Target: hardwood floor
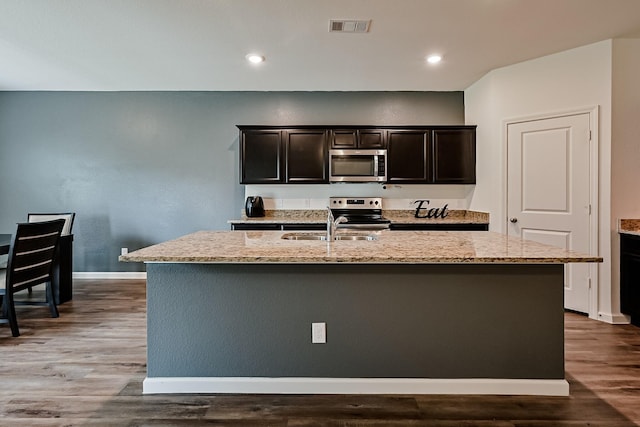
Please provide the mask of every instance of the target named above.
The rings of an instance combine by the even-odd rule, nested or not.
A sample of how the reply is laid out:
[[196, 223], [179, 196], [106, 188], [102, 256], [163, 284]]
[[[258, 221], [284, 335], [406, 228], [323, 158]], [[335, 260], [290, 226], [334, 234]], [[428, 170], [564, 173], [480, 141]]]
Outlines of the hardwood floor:
[[8, 327], [0, 326], [0, 426], [185, 426], [208, 425], [257, 426], [491, 426], [545, 427], [580, 426], [616, 427], [640, 425], [640, 360], [640, 328], [626, 325], [611, 326], [573, 313], [566, 313], [566, 370], [571, 386], [571, 397], [485, 396], [348, 395], [344, 396], [234, 395], [141, 395], [141, 383], [145, 375], [145, 281], [99, 281], [75, 280], [73, 301], [60, 305], [60, 318], [51, 319], [45, 307], [17, 307], [22, 337], [12, 338]]

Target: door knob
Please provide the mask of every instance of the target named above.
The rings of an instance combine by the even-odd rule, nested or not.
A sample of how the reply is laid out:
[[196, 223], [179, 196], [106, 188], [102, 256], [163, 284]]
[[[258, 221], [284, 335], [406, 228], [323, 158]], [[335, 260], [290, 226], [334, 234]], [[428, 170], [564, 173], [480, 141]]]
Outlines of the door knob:
[[517, 223], [518, 219], [514, 217], [513, 217], [509, 219], [511, 223]]

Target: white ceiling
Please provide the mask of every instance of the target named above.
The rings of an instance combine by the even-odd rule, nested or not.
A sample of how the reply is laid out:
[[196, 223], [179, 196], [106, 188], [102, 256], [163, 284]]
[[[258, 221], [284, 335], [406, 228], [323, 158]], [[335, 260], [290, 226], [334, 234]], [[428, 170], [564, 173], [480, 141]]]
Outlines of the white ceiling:
[[[0, 90], [193, 90], [326, 91], [395, 90], [440, 91], [463, 90], [492, 69], [607, 39], [621, 37], [640, 37], [640, 0], [0, 0]], [[329, 19], [372, 19], [370, 32], [365, 34], [328, 33]], [[255, 51], [266, 56], [267, 61], [255, 67], [246, 62], [245, 54]], [[443, 61], [435, 67], [425, 64], [425, 55], [436, 52], [443, 55]]]

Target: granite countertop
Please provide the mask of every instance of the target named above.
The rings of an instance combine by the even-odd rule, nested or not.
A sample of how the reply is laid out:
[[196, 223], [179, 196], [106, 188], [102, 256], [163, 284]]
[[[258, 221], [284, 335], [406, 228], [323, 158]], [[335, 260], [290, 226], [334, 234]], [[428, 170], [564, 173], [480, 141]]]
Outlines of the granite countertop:
[[379, 238], [374, 241], [337, 241], [329, 243], [322, 241], [293, 241], [280, 238], [286, 232], [274, 231], [200, 231], [177, 239], [141, 249], [119, 257], [119, 261], [132, 262], [220, 263], [380, 263], [405, 264], [460, 263], [540, 263], [601, 262], [603, 258], [567, 251], [562, 249], [487, 231], [470, 232], [422, 231], [385, 231], [371, 232]]
[[[489, 213], [461, 210], [448, 210], [446, 218], [415, 218], [415, 210], [383, 210], [382, 215], [394, 223], [423, 223], [427, 222], [431, 223], [452, 224], [489, 224]], [[233, 219], [228, 221], [229, 224], [301, 224], [326, 223], [327, 218], [327, 214], [326, 210], [267, 210], [264, 217], [246, 217], [243, 213], [241, 219]]]
[[640, 219], [620, 219], [618, 226], [618, 232], [622, 234], [627, 234], [636, 235], [640, 236]]

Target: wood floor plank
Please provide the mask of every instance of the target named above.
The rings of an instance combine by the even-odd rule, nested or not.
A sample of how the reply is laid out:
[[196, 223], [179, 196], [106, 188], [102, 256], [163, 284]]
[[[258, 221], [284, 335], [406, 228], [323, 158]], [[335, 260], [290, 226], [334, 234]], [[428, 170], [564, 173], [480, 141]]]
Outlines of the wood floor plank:
[[408, 395], [404, 396], [366, 395], [141, 395], [146, 369], [146, 321], [145, 282], [138, 280], [75, 280], [73, 301], [60, 305], [60, 318], [48, 318], [48, 311], [39, 307], [18, 307], [18, 315], [22, 336], [12, 339], [8, 327], [0, 327], [0, 426], [154, 426], [272, 426], [276, 427], [351, 426], [375, 427], [384, 426], [573, 427], [577, 426], [620, 427], [640, 425], [640, 328], [629, 325], [607, 325], [570, 312], [565, 315], [566, 370], [571, 389], [570, 397]]

